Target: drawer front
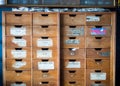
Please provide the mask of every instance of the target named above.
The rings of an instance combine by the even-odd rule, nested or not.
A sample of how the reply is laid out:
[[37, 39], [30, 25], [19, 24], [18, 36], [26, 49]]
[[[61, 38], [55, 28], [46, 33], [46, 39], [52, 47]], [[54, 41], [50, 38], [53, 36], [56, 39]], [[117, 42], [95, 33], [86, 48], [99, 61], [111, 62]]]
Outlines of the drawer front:
[[42, 36], [57, 36], [58, 34], [58, 27], [56, 26], [44, 25], [40, 25], [42, 26], [33, 26], [33, 36], [39, 36], [37, 37]]
[[6, 66], [7, 70], [30, 70], [31, 68], [31, 60], [15, 60], [7, 59], [6, 62]]
[[53, 79], [34, 79], [33, 82], [33, 86], [58, 86], [58, 84], [57, 80]]
[[61, 49], [61, 58], [66, 59], [85, 59], [85, 53], [86, 55], [85, 51], [86, 53], [85, 49], [77, 48], [63, 48], [65, 49]]
[[72, 80], [74, 81], [65, 81], [63, 86], [85, 86], [85, 85], [84, 81]]
[[87, 49], [87, 58], [102, 58], [100, 59], [105, 58], [110, 58], [110, 48], [90, 48], [92, 49]]
[[90, 69], [109, 69], [110, 67], [110, 60], [108, 59], [99, 59], [91, 58], [87, 58], [87, 68]]
[[58, 57], [58, 52], [56, 52], [56, 49], [52, 48], [34, 48], [33, 51], [33, 58], [36, 59], [58, 59], [55, 57]]
[[55, 40], [59, 40], [58, 39], [54, 37], [44, 36], [42, 37], [34, 37], [33, 40], [33, 47], [46, 48], [52, 48], [50, 47], [54, 48], [59, 47], [57, 45], [57, 41]]
[[62, 14], [61, 15], [61, 25], [84, 25], [85, 23], [85, 14], [83, 13], [84, 14], [80, 13], [82, 14], [74, 13], [64, 13]]
[[[27, 82], [31, 81], [31, 72], [29, 71], [6, 71], [6, 77], [5, 75], [6, 81], [11, 82], [15, 82], [20, 81], [20, 82], [24, 81], [22, 82]], [[9, 83], [8, 82], [8, 84], [9, 84]]]
[[31, 26], [19, 25], [8, 25], [10, 26], [7, 25], [5, 29], [6, 30], [5, 34], [8, 36], [28, 36], [32, 35], [32, 27]]
[[22, 37], [23, 36], [19, 37], [15, 37], [10, 36], [6, 37], [6, 46], [9, 47], [9, 46], [14, 47], [28, 47], [32, 46], [31, 36], [30, 38], [30, 36], [26, 36]]
[[85, 69], [74, 69], [76, 70], [72, 69], [65, 69], [64, 72], [64, 80], [67, 81], [73, 81], [71, 80], [75, 81], [74, 80], [78, 81], [82, 81], [82, 83], [85, 79]]
[[63, 41], [60, 42], [62, 42], [61, 45], [62, 43], [61, 47], [65, 48], [69, 48], [73, 47], [78, 48], [85, 48], [85, 41], [84, 37], [63, 37]]
[[80, 0], [60, 0], [60, 4], [65, 5], [79, 5], [80, 4]]
[[42, 60], [38, 59], [35, 60], [34, 58], [33, 63], [33, 70], [54, 70], [58, 69], [58, 65], [57, 67], [58, 64], [55, 64], [58, 62], [55, 60], [50, 60], [46, 59]]
[[47, 79], [45, 78], [50, 79], [54, 79], [58, 77], [57, 74], [58, 76], [57, 70], [42, 70], [44, 71], [40, 70], [42, 71], [33, 71], [33, 79]]
[[[12, 82], [10, 81], [6, 81], [6, 86], [31, 86], [31, 81], [26, 82], [24, 81], [16, 81]], [[25, 77], [25, 76], [24, 75], [24, 77]]]
[[85, 66], [85, 60], [83, 59], [65, 59], [64, 61], [65, 65], [64, 63], [64, 69], [79, 69], [82, 68], [80, 69], [85, 68], [86, 64]]
[[108, 81], [89, 81], [91, 82], [87, 82], [87, 86], [110, 86], [110, 82]]
[[85, 27], [83, 26], [62, 26], [61, 31], [61, 35], [66, 36], [73, 36], [84, 37], [85, 35]]
[[104, 37], [87, 37], [87, 48], [110, 48], [110, 43], [111, 41], [110, 42], [111, 39], [107, 37], [106, 38]]
[[87, 33], [86, 31], [88, 37], [89, 36], [94, 36], [92, 37], [96, 36], [105, 37], [110, 37], [111, 35], [111, 27], [109, 26], [88, 26], [86, 27]]
[[57, 25], [58, 23], [58, 14], [56, 13], [43, 13], [39, 12], [41, 13], [38, 12], [37, 13], [33, 13], [33, 25]]
[[89, 25], [111, 25], [111, 14], [109, 13], [87, 13], [86, 16], [86, 24]]
[[26, 13], [22, 12], [9, 12], [7, 13], [6, 13], [5, 17], [6, 17], [5, 21], [6, 19], [6, 24], [10, 25], [15, 24], [17, 24], [22, 25], [20, 24], [25, 25], [32, 25], [32, 14], [28, 12], [29, 13], [25, 12]]
[[25, 47], [27, 48], [7, 48], [6, 53], [6, 57], [9, 58], [18, 59], [22, 59], [29, 58], [27, 59], [31, 58], [31, 48], [29, 47]]

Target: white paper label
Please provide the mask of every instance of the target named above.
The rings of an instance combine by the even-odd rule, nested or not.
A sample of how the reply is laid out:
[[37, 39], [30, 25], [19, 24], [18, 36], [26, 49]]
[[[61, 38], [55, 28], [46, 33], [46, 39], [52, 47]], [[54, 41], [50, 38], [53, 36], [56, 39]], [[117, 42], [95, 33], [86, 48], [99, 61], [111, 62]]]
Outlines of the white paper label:
[[38, 69], [41, 70], [49, 70], [54, 69], [54, 62], [50, 61], [52, 62], [38, 62]]
[[13, 83], [15, 84], [11, 84], [11, 86], [28, 86], [26, 84], [22, 83], [23, 84], [19, 84]]
[[67, 66], [65, 67], [68, 68], [81, 68], [81, 66], [80, 62], [76, 61], [77, 62], [68, 62]]
[[12, 54], [14, 58], [26, 58], [27, 53], [26, 50], [12, 50], [11, 53]]
[[38, 39], [37, 42], [37, 46], [40, 47], [48, 47], [53, 46], [53, 40], [49, 38], [50, 39]]
[[51, 58], [52, 56], [52, 50], [37, 50], [37, 58]]
[[87, 16], [86, 19], [87, 23], [88, 22], [96, 21], [94, 22], [99, 21], [100, 21], [100, 17], [96, 16]]
[[26, 28], [24, 27], [19, 27], [21, 28], [17, 27], [13, 27], [11, 28], [10, 29], [10, 34], [14, 36], [22, 36], [26, 35]]
[[24, 39], [15, 39], [15, 38], [11, 41], [21, 47], [26, 47], [26, 40]]
[[18, 61], [17, 61], [11, 66], [14, 68], [20, 68], [26, 65], [26, 62]]
[[90, 73], [90, 80], [106, 80], [106, 73]]

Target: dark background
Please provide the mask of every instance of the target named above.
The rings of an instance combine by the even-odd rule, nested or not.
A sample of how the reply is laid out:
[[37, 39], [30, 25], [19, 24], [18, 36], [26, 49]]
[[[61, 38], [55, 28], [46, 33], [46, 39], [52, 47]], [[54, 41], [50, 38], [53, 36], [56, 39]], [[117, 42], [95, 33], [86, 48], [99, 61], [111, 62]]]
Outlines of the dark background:
[[[116, 17], [117, 15], [116, 20], [117, 18], [116, 23], [117, 21], [116, 26], [116, 86], [120, 86], [120, 8], [119, 8], [115, 11], [117, 12]], [[0, 8], [0, 86], [4, 86], [2, 84], [2, 11], [10, 11], [13, 9], [9, 8]]]

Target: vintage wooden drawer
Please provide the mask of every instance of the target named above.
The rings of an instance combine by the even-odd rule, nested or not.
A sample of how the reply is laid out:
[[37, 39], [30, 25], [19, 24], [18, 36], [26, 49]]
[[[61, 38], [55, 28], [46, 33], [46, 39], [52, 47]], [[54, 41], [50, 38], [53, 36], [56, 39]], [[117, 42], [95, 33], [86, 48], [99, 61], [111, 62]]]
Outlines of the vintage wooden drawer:
[[22, 59], [29, 58], [30, 59], [32, 54], [31, 53], [31, 47], [19, 48], [14, 48], [10, 47], [12, 48], [7, 48], [6, 51], [6, 57], [9, 58], [18, 59]]
[[105, 12], [101, 13], [99, 12], [97, 13], [86, 13], [86, 24], [89, 25], [111, 25], [111, 13], [103, 13]]
[[75, 13], [71, 12], [67, 12], [69, 13], [61, 13], [60, 18], [61, 16], [61, 25], [85, 25], [85, 16], [86, 18], [85, 13], [77, 13], [73, 12]]
[[87, 40], [86, 44], [87, 42], [86, 46], [87, 44], [87, 48], [110, 48], [110, 43], [111, 45], [110, 41], [111, 42], [110, 40], [112, 40], [108, 37], [87, 37], [86, 41]]
[[[6, 77], [5, 75], [6, 81], [11, 82], [17, 82], [18, 81], [27, 82], [31, 81], [31, 72], [29, 71], [24, 71], [18, 70], [20, 71], [17, 70], [15, 71], [6, 71], [6, 75], [5, 73]], [[9, 83], [8, 82], [8, 84], [9, 84]]]
[[87, 48], [86, 52], [87, 54], [87, 58], [102, 58], [100, 59], [105, 58], [110, 58], [110, 48]]
[[33, 36], [58, 36], [58, 26], [54, 26], [46, 25], [42, 25], [40, 26], [33, 26]]
[[58, 77], [58, 71], [56, 70], [42, 70], [40, 71], [33, 71], [33, 79], [54, 79]]
[[33, 86], [58, 86], [58, 81], [55, 79], [34, 79], [33, 82]]
[[65, 5], [79, 5], [80, 4], [80, 0], [60, 0], [60, 4]]
[[48, 36], [43, 36], [41, 37], [34, 37], [33, 40], [33, 47], [47, 48], [52, 48], [50, 47], [54, 48], [58, 47], [57, 44], [58, 44], [57, 41], [58, 39], [54, 37]]
[[86, 35], [89, 36], [93, 36], [106, 37], [111, 37], [111, 26], [86, 26], [86, 32], [87, 30]]
[[72, 80], [74, 81], [65, 81], [63, 86], [85, 86], [85, 81], [84, 80], [82, 81], [75, 80], [77, 81]]
[[65, 48], [61, 49], [61, 58], [66, 59], [85, 59], [86, 57], [85, 56], [86, 52], [85, 49], [79, 48]]
[[32, 35], [32, 27], [31, 26], [19, 25], [7, 25], [5, 28], [5, 35], [10, 36], [28, 36]]
[[72, 48], [70, 47], [79, 48], [85, 48], [85, 38], [83, 37], [63, 37], [63, 40], [61, 42], [62, 45], [60, 46], [63, 48]]
[[5, 20], [6, 24], [11, 25], [15, 24], [22, 25], [32, 25], [32, 14], [29, 12], [6, 12], [5, 15]]
[[110, 82], [108, 81], [89, 81], [91, 82], [87, 82], [87, 86], [110, 86]]
[[109, 69], [110, 67], [110, 60], [109, 59], [105, 59], [91, 58], [87, 58], [87, 68], [90, 69]]
[[84, 37], [85, 35], [85, 27], [83, 26], [62, 26], [61, 29], [61, 35], [66, 36], [75, 36]]
[[9, 70], [30, 70], [31, 68], [31, 60], [25, 59], [24, 60], [20, 59], [18, 60], [6, 59], [6, 69]]
[[6, 38], [6, 46], [9, 47], [9, 46], [14, 47], [28, 47], [32, 46], [32, 40], [31, 42], [32, 37], [28, 36], [24, 36], [23, 38], [22, 36], [18, 37], [8, 36]]
[[64, 59], [64, 69], [80, 69], [81, 67], [81, 69], [86, 67], [86, 64], [84, 59]]
[[[31, 81], [26, 82], [24, 81], [16, 81], [12, 82], [10, 81], [6, 81], [6, 86], [31, 86]], [[25, 76], [24, 75], [24, 77], [25, 77]]]
[[58, 65], [57, 62], [58, 64], [57, 60], [53, 60], [49, 59], [51, 60], [45, 59], [35, 59], [32, 61], [33, 63], [32, 62], [33, 66], [33, 70], [54, 70], [58, 69]]
[[58, 53], [57, 51], [56, 53], [57, 49], [51, 48], [33, 48], [33, 52], [32, 50], [33, 54], [33, 58], [35, 59], [39, 58], [37, 59], [57, 59]]
[[[86, 80], [87, 78], [87, 83], [90, 83], [92, 81], [100, 81], [109, 82], [110, 80], [110, 70], [106, 69], [103, 70], [99, 69], [88, 69], [86, 70], [87, 72], [87, 76]], [[108, 86], [108, 85], [107, 84], [107, 86]]]
[[64, 72], [64, 76], [63, 74], [64, 78], [65, 81], [70, 81], [74, 80], [79, 81], [84, 81], [85, 79], [85, 69], [65, 69]]
[[35, 12], [37, 13], [33, 13], [33, 25], [57, 25], [59, 20], [58, 21], [59, 16], [58, 18], [58, 13], [53, 12], [55, 13], [50, 12], [52, 13], [39, 12]]

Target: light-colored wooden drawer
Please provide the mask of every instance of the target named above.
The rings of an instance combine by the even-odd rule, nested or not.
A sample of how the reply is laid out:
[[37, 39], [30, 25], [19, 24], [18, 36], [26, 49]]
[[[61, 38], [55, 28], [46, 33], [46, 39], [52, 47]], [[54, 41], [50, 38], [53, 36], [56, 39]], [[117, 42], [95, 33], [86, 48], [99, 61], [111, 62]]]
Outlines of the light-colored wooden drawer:
[[110, 41], [111, 43], [111, 38], [107, 37], [87, 37], [86, 41], [87, 40], [86, 44], [88, 49], [89, 48], [110, 48], [110, 43], [111, 45]]
[[29, 12], [9, 12], [5, 13], [5, 20], [6, 24], [10, 25], [14, 24], [25, 25], [32, 25], [32, 14]]
[[93, 37], [95, 36], [104, 37], [111, 37], [111, 28], [112, 30], [111, 26], [86, 26], [86, 32], [87, 30], [86, 35], [90, 37], [90, 36], [94, 36]]
[[85, 56], [86, 52], [85, 49], [79, 48], [62, 48], [61, 51], [61, 58], [66, 59], [85, 59], [86, 57]]
[[61, 42], [61, 47], [64, 48], [72, 48], [70, 47], [79, 48], [85, 48], [85, 38], [83, 37], [66, 37], [68, 36], [62, 38], [63, 40]]
[[33, 36], [39, 36], [37, 37], [42, 36], [58, 36], [58, 26], [54, 26], [46, 25], [41, 25], [37, 26], [33, 26]]
[[105, 59], [91, 58], [87, 58], [87, 69], [110, 69], [110, 60], [109, 59]]
[[63, 86], [85, 86], [84, 81], [85, 80], [82, 81], [74, 80], [72, 81], [65, 81]]
[[79, 69], [86, 68], [86, 64], [84, 59], [65, 59], [63, 60], [64, 62], [64, 69]]
[[71, 26], [62, 26], [61, 29], [61, 35], [66, 36], [73, 36], [84, 37], [85, 35], [85, 27], [83, 26], [73, 26], [69, 25]]
[[[6, 74], [5, 73], [6, 77], [5, 75], [6, 81], [11, 82], [15, 82], [20, 81], [27, 82], [31, 81], [31, 72], [29, 71], [24, 71], [18, 70], [20, 71], [16, 70], [18, 71], [7, 71], [5, 72]], [[9, 83], [8, 82], [8, 84], [9, 84]]]
[[89, 25], [111, 25], [111, 13], [103, 13], [97, 12], [99, 13], [86, 13], [86, 24]]
[[[26, 82], [24, 81], [13, 81], [15, 82], [10, 81], [6, 81], [6, 86], [31, 86], [31, 81]], [[24, 77], [25, 77], [25, 76], [24, 75]]]
[[47, 48], [54, 48], [58, 47], [57, 44], [57, 40], [59, 40], [55, 37], [47, 36], [44, 36], [40, 37], [34, 37], [33, 40], [33, 47]]
[[31, 51], [31, 47], [19, 48], [14, 48], [10, 47], [12, 48], [7, 48], [6, 51], [6, 58], [17, 59], [27, 59], [25, 58], [30, 59], [32, 54]]
[[53, 12], [49, 13], [41, 12], [35, 12], [37, 13], [33, 13], [33, 25], [58, 25], [58, 20], [59, 22], [58, 17], [58, 13], [51, 13]]
[[110, 58], [110, 52], [111, 54], [110, 49], [111, 48], [87, 48], [86, 52], [87, 54], [87, 58], [101, 58], [99, 59], [106, 58]]
[[77, 13], [73, 12], [75, 13], [71, 12], [67, 12], [69, 13], [61, 13], [60, 18], [61, 16], [61, 25], [85, 25], [85, 13]]
[[24, 59], [22, 60], [23, 59], [16, 60], [6, 59], [6, 69], [9, 70], [30, 70], [31, 68], [31, 60]]
[[31, 42], [32, 37], [28, 36], [23, 36], [25, 37], [19, 36], [20, 37], [7, 36], [6, 39], [6, 46], [9, 47], [9, 46], [14, 47], [31, 47], [32, 45], [32, 40]]
[[58, 50], [54, 48], [33, 48], [33, 58], [36, 59], [58, 59], [56, 57], [58, 56], [58, 52], [55, 52]]
[[8, 36], [31, 36], [32, 34], [32, 27], [31, 26], [21, 25], [6, 25], [5, 30], [5, 35]]

